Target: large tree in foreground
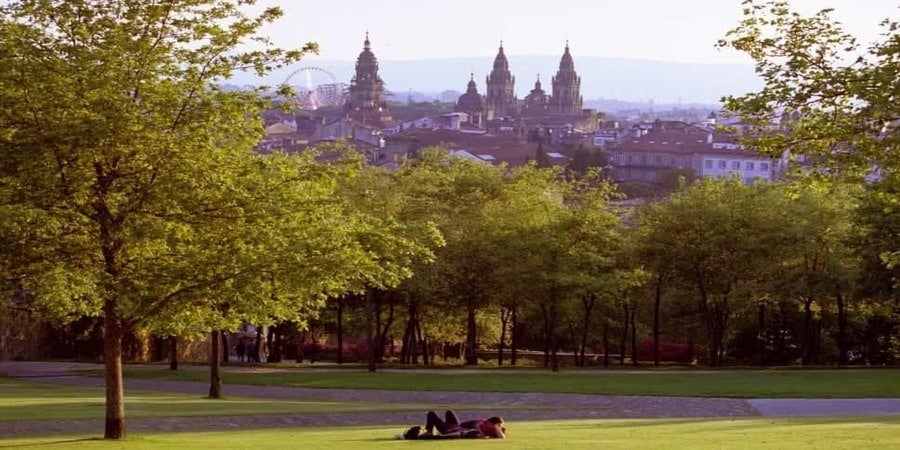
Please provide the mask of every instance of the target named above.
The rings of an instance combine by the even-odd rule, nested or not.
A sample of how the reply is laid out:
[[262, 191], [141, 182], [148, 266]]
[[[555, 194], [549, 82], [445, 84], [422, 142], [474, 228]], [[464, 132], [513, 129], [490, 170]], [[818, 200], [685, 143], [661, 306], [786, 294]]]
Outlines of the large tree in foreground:
[[294, 61], [315, 46], [287, 52], [271, 48], [256, 35], [259, 28], [280, 16], [278, 9], [268, 9], [250, 18], [240, 8], [254, 1], [198, 0], [147, 1], [143, 0], [18, 0], [0, 7], [0, 204], [4, 217], [17, 217], [17, 227], [3, 227], [4, 232], [29, 238], [32, 244], [21, 253], [11, 269], [17, 283], [30, 292], [44, 308], [60, 315], [102, 315], [104, 322], [104, 359], [106, 367], [106, 439], [126, 436], [121, 366], [123, 328], [132, 320], [167, 308], [145, 308], [164, 295], [167, 307], [184, 293], [209, 288], [208, 284], [229, 283], [241, 273], [188, 272], [188, 280], [174, 274], [184, 268], [183, 251], [195, 244], [204, 224], [223, 223], [244, 213], [239, 181], [253, 165], [246, 162], [262, 131], [257, 112], [263, 104], [257, 93], [222, 91], [215, 84], [242, 67], [263, 73], [280, 64]]

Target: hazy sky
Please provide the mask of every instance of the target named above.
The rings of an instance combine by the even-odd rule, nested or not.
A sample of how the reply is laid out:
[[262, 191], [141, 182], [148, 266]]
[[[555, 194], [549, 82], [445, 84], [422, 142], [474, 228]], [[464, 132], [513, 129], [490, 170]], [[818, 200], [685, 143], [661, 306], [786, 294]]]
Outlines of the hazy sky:
[[[559, 55], [568, 39], [576, 63], [579, 55], [713, 63], [749, 62], [743, 55], [715, 48], [714, 43], [740, 20], [741, 0], [558, 0], [552, 1], [504, 0], [259, 0], [259, 6], [279, 5], [285, 12], [284, 18], [264, 31], [280, 46], [292, 46], [309, 41], [319, 42], [321, 59], [355, 60], [361, 48], [365, 33], [369, 31], [374, 53], [382, 60], [397, 60], [460, 56], [494, 56], [502, 39], [507, 55]], [[900, 16], [900, 6], [896, 0], [791, 0], [791, 5], [800, 12], [811, 13], [825, 7], [834, 8], [833, 17], [840, 21], [847, 31], [866, 41], [876, 40], [879, 32], [878, 24], [883, 18]]]

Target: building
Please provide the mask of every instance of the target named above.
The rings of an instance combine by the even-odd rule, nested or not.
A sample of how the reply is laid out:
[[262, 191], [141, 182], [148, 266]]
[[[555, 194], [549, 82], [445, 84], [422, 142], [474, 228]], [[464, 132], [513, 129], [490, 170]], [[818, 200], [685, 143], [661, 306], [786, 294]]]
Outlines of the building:
[[556, 74], [552, 79], [552, 95], [543, 89], [539, 73], [533, 90], [520, 102], [515, 95], [515, 78], [509, 70], [509, 61], [501, 44], [490, 74], [486, 78], [487, 92], [485, 97], [480, 97], [472, 75], [466, 93], [458, 98], [456, 110], [470, 115], [472, 125], [484, 128], [493, 133], [510, 134], [551, 145], [566, 145], [596, 131], [599, 127], [602, 116], [589, 109], [583, 109], [583, 101], [580, 91], [581, 79], [576, 71], [568, 42], [567, 41]]
[[687, 170], [699, 177], [737, 177], [747, 184], [760, 180], [773, 180], [779, 176], [786, 162], [745, 150], [738, 141], [736, 135], [710, 132], [697, 127], [682, 123], [659, 122], [649, 129], [637, 125], [633, 130], [633, 135], [610, 144], [607, 149], [613, 177], [616, 182], [637, 181], [653, 183], [659, 182], [674, 171]]
[[486, 78], [487, 92], [486, 97], [487, 107], [491, 112], [493, 117], [500, 118], [516, 116], [518, 113], [517, 105], [518, 101], [515, 95], [515, 78], [511, 73], [509, 69], [509, 64], [501, 41], [498, 53], [493, 62], [493, 69], [490, 74]]
[[392, 118], [386, 102], [383, 98], [384, 90], [384, 83], [378, 74], [378, 61], [371, 49], [368, 33], [366, 33], [363, 50], [358, 57], [355, 68], [355, 75], [352, 79], [349, 88], [349, 95], [344, 107], [348, 119], [366, 125], [381, 128], [393, 125]]
[[487, 104], [483, 96], [478, 92], [476, 83], [474, 79], [474, 74], [470, 74], [470, 80], [467, 86], [466, 92], [459, 97], [455, 106], [455, 111], [467, 114], [471, 125], [478, 127], [484, 127], [485, 121], [491, 119], [488, 113]]
[[556, 74], [552, 80], [552, 95], [550, 98], [550, 108], [551, 112], [559, 114], [565, 114], [580, 115], [582, 110], [583, 102], [580, 91], [581, 78], [577, 74], [574, 68], [574, 62], [570, 53], [568, 41], [567, 42]]

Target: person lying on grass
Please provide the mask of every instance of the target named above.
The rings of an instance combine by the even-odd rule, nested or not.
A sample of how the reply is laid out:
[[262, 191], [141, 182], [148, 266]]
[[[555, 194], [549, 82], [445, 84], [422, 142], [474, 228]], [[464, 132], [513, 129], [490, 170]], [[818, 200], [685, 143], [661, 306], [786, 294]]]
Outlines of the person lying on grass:
[[426, 416], [426, 422], [424, 434], [421, 426], [413, 426], [401, 435], [397, 435], [397, 439], [449, 439], [472, 438], [494, 438], [503, 439], [506, 435], [506, 430], [503, 419], [497, 415], [484, 419], [478, 419], [461, 422], [455, 413], [451, 410], [446, 410], [444, 421], [433, 411], [429, 411]]

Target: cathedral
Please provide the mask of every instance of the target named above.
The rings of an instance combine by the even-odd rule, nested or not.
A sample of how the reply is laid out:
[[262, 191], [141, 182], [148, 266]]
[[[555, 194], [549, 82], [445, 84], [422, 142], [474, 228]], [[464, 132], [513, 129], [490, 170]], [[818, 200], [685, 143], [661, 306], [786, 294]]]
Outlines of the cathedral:
[[473, 75], [471, 76], [466, 93], [459, 97], [456, 106], [456, 111], [468, 113], [472, 125], [482, 128], [490, 128], [492, 124], [509, 122], [518, 123], [520, 128], [524, 127], [533, 128], [537, 126], [554, 127], [565, 124], [588, 131], [596, 129], [596, 114], [591, 111], [583, 109], [583, 99], [580, 92], [581, 79], [575, 70], [573, 58], [567, 41], [556, 73], [551, 80], [551, 93], [549, 94], [543, 89], [539, 74], [532, 90], [521, 102], [515, 96], [515, 78], [509, 70], [509, 63], [501, 41], [498, 53], [494, 60], [492, 70], [486, 78], [487, 91], [485, 96], [479, 95]]
[[384, 83], [378, 74], [378, 61], [371, 49], [368, 33], [366, 33], [363, 50], [358, 57], [355, 68], [355, 75], [352, 79], [349, 88], [349, 95], [345, 105], [345, 111], [348, 118], [353, 121], [366, 125], [381, 128], [392, 125], [393, 121], [386, 102], [382, 97], [384, 93]]

